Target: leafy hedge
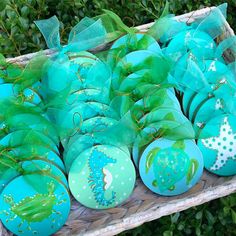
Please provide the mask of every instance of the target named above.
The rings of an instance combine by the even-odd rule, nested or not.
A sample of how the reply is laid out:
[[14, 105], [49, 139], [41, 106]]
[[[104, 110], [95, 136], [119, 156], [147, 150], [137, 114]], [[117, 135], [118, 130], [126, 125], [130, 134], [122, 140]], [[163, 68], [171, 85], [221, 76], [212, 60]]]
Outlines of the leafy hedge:
[[176, 236], [188, 235], [207, 236], [231, 236], [236, 235], [236, 194], [213, 201], [197, 207], [192, 208], [180, 213], [176, 213], [170, 216], [163, 217], [158, 220], [151, 222], [145, 224], [139, 227], [129, 231], [120, 234], [120, 236]]
[[[59, 20], [63, 22], [62, 27], [62, 37], [64, 42], [66, 42], [67, 34], [71, 27], [75, 25], [79, 20], [85, 16], [95, 16], [101, 14], [103, 9], [108, 9], [113, 11], [119, 15], [128, 26], [143, 24], [151, 21], [159, 16], [162, 11], [165, 4], [165, 0], [0, 0], [0, 52], [9, 57], [13, 57], [18, 55], [36, 51], [46, 47], [43, 39], [40, 33], [33, 23], [34, 20], [47, 18], [53, 15], [57, 15]], [[180, 14], [208, 6], [221, 4], [222, 0], [170, 0], [170, 11], [176, 14]], [[229, 8], [228, 20], [235, 29], [236, 15], [236, 0], [228, 0]]]
[[[129, 26], [147, 23], [158, 17], [162, 11], [166, 0], [86, 0], [0, 0], [0, 52], [6, 56], [11, 57], [36, 51], [46, 48], [44, 41], [40, 33], [33, 23], [34, 20], [47, 18], [53, 15], [57, 15], [59, 20], [63, 22], [61, 26], [62, 38], [62, 44], [66, 42], [68, 32], [79, 20], [85, 16], [95, 16], [101, 14], [103, 9], [108, 9], [113, 11], [119, 15]], [[228, 197], [220, 199], [186, 211], [181, 213], [177, 213], [171, 216], [164, 217], [154, 222], [148, 223], [129, 232], [123, 233], [123, 236], [134, 235], [162, 235], [166, 236], [177, 235], [236, 235], [235, 227], [236, 225], [236, 194]], [[170, 0], [170, 11], [177, 15], [208, 6], [217, 5], [223, 3], [219, 0]], [[229, 7], [228, 10], [228, 20], [235, 30], [236, 27], [236, 0], [228, 0]]]

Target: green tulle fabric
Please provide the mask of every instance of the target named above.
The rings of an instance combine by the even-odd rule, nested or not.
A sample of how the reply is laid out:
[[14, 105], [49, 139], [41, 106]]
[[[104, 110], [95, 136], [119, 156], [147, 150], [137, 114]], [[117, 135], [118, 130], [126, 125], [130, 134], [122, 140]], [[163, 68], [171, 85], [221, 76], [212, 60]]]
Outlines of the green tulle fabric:
[[[41, 95], [40, 96], [41, 80], [43, 73], [43, 67], [48, 58], [43, 53], [39, 53], [25, 66], [7, 62], [5, 58], [1, 56], [1, 72], [0, 88], [1, 92], [0, 97], [0, 105], [1, 109], [0, 114], [0, 166], [1, 184], [0, 191], [7, 184], [17, 176], [24, 175], [26, 180], [40, 193], [44, 191], [44, 187], [40, 188], [41, 183], [33, 181], [30, 177], [33, 174], [38, 174], [42, 176], [50, 176], [57, 180], [57, 183], [65, 185], [62, 181], [61, 177], [55, 174], [52, 167], [64, 168], [62, 162], [60, 167], [48, 156], [49, 151], [59, 158], [59, 136], [58, 132], [59, 128], [54, 125], [49, 119], [45, 113], [46, 107]], [[41, 164], [37, 164], [40, 160]]]

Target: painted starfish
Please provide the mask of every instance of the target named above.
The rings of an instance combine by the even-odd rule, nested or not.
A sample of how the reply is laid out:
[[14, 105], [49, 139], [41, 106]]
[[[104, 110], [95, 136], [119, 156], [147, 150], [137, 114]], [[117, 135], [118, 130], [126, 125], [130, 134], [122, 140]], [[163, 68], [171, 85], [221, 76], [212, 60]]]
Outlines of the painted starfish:
[[215, 137], [211, 137], [206, 139], [202, 139], [202, 142], [204, 146], [210, 149], [216, 150], [217, 151], [217, 155], [216, 160], [212, 167], [210, 167], [210, 170], [214, 171], [218, 170], [224, 166], [229, 159], [231, 159], [236, 160], [236, 133], [233, 133], [233, 131], [228, 121], [228, 117], [225, 117], [223, 123], [220, 128], [220, 131], [219, 136]]

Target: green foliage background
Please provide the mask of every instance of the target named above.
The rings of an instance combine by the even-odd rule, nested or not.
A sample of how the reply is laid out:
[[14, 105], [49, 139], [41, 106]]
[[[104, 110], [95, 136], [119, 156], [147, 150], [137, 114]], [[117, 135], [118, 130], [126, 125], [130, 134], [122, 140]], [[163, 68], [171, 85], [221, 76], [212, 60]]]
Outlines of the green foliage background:
[[[154, 20], [161, 14], [165, 4], [165, 0], [70, 0], [0, 0], [0, 52], [8, 57], [13, 57], [46, 48], [43, 38], [33, 22], [35, 20], [48, 18], [53, 15], [57, 15], [61, 22], [62, 43], [66, 43], [68, 32], [79, 20], [85, 16], [93, 17], [102, 13], [102, 9], [108, 9], [113, 11], [119, 15], [124, 21], [129, 26], [144, 24]], [[214, 235], [218, 236], [227, 235], [227, 236], [236, 235], [236, 194], [190, 209], [181, 213], [177, 213], [146, 224], [133, 230], [123, 233], [122, 236], [137, 235], [143, 235], [147, 236], [156, 235], [170, 236], [187, 235]], [[176, 15], [181, 14], [208, 6], [219, 5], [224, 1], [216, 0], [170, 0], [170, 11]], [[236, 28], [236, 0], [228, 0], [228, 21], [235, 30]]]
[[180, 213], [176, 213], [170, 216], [163, 217], [155, 221], [150, 222], [132, 230], [124, 232], [119, 236], [177, 236], [188, 235], [195, 236], [193, 235], [202, 236], [232, 236], [236, 235], [236, 194], [217, 200], [215, 200], [197, 207], [194, 207]]
[[[63, 24], [61, 25], [62, 31], [62, 41], [66, 42], [69, 30], [84, 16], [95, 16], [101, 14], [103, 9], [108, 9], [113, 11], [119, 15], [129, 26], [147, 23], [158, 17], [164, 8], [165, 0], [82, 0], [0, 0], [0, 52], [6, 56], [11, 57], [32, 52], [37, 51], [46, 47], [42, 36], [36, 27], [33, 22], [35, 20], [48, 18], [53, 15], [57, 15], [59, 19]], [[219, 5], [224, 1], [216, 0], [169, 0], [170, 4], [170, 12], [176, 14], [180, 14], [208, 6]], [[228, 12], [228, 20], [235, 29], [236, 23], [236, 0], [227, 0], [229, 5]]]

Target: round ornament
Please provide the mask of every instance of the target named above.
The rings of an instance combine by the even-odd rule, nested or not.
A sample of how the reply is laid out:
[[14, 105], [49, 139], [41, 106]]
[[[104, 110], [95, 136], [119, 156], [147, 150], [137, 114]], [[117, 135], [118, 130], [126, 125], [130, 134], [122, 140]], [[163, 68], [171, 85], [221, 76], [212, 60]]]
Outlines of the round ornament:
[[192, 116], [192, 120], [195, 125], [198, 126], [204, 124], [212, 118], [216, 116], [218, 116], [224, 113], [224, 104], [221, 99], [214, 97], [213, 97], [200, 104], [200, 107], [197, 107]]
[[32, 146], [37, 145], [44, 146], [44, 147], [52, 150], [59, 154], [59, 152], [58, 148], [54, 142], [48, 137], [42, 133], [31, 129], [24, 129], [15, 131], [9, 133], [4, 137], [1, 139], [0, 140], [0, 145], [14, 147], [31, 144]]
[[[58, 231], [65, 223], [68, 217], [70, 209], [70, 197], [66, 187], [58, 182], [54, 178], [44, 175], [40, 175], [34, 174], [32, 175], [28, 175], [17, 177], [5, 187], [0, 196], [0, 205], [1, 209], [0, 218], [5, 227], [15, 234], [20, 236], [41, 235], [51, 235]], [[19, 192], [19, 188], [25, 190]]]
[[71, 167], [69, 174], [69, 185], [72, 193], [76, 200], [87, 207], [95, 209], [105, 209], [117, 206], [118, 205], [129, 197], [133, 190], [135, 182], [135, 170], [129, 155], [116, 147], [108, 145], [98, 145], [86, 150], [78, 156]]
[[199, 107], [198, 106], [202, 104], [208, 100], [209, 98], [210, 100], [210, 98], [207, 93], [197, 93], [193, 98], [189, 105], [188, 116], [189, 120], [191, 120], [192, 121], [195, 111], [199, 109]]
[[[128, 54], [120, 60], [118, 62], [115, 67], [113, 71], [112, 78], [112, 86], [114, 90], [118, 90], [123, 80], [130, 74], [138, 72], [138, 71], [148, 69], [150, 74], [149, 82], [150, 81], [155, 81], [157, 84], [161, 82], [164, 77], [165, 79], [168, 74], [169, 70], [169, 66], [170, 66], [168, 62], [163, 56], [147, 50], [140, 50], [138, 51], [132, 52]], [[159, 69], [156, 69], [158, 65]]]
[[152, 191], [161, 195], [168, 196], [172, 196], [181, 194], [187, 191], [191, 188], [198, 182], [202, 175], [203, 169], [203, 160], [201, 152], [197, 146], [194, 141], [190, 140], [176, 141], [172, 141], [167, 139], [158, 139], [147, 146], [147, 147], [142, 154], [139, 164], [139, 170], [142, 180], [147, 187]]
[[212, 58], [214, 58], [214, 53], [216, 46], [216, 44], [212, 38], [206, 33], [205, 32], [192, 29], [178, 33], [172, 40], [171, 40], [165, 52], [167, 55], [171, 55], [174, 60], [177, 61], [180, 57], [184, 55], [189, 51], [197, 58], [200, 60]]
[[108, 102], [108, 97], [104, 95], [103, 91], [100, 89], [90, 88], [78, 90], [70, 94], [66, 101], [67, 104], [70, 105], [71, 105], [77, 101], [86, 102], [101, 102], [107, 104]]
[[209, 171], [215, 174], [222, 176], [228, 176], [236, 174], [236, 117], [232, 115], [223, 114], [225, 115], [218, 116], [209, 120], [200, 133], [198, 141], [198, 145], [203, 155], [205, 168]]
[[22, 161], [28, 159], [32, 159], [36, 157], [47, 160], [52, 163], [64, 172], [65, 172], [65, 167], [58, 153], [50, 149], [40, 145], [36, 145], [26, 144], [25, 145], [21, 145], [17, 147], [12, 148], [13, 152], [18, 156], [20, 156]]

